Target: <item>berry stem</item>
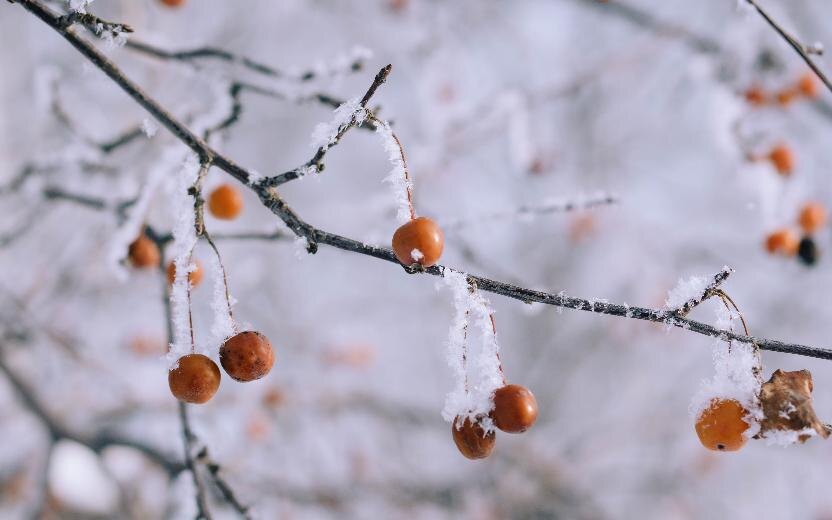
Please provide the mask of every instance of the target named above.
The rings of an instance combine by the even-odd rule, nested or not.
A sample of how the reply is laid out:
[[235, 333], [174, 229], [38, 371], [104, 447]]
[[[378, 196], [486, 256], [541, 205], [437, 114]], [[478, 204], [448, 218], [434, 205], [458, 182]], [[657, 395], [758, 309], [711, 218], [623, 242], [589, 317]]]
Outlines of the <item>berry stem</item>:
[[[500, 355], [498, 350], [496, 357], [498, 364], [499, 371], [503, 382], [503, 386], [507, 384], [507, 379], [504, 372]], [[489, 313], [489, 318], [491, 322], [492, 327], [492, 331], [496, 344], [496, 333], [497, 335], [496, 326], [496, 322], [493, 313]]]
[[238, 327], [233, 315], [230, 293], [228, 283], [227, 273], [223, 263], [221, 255], [216, 245], [205, 228], [203, 228], [203, 235], [213, 250], [217, 258], [222, 274], [228, 314], [233, 324], [235, 332], [238, 332]]

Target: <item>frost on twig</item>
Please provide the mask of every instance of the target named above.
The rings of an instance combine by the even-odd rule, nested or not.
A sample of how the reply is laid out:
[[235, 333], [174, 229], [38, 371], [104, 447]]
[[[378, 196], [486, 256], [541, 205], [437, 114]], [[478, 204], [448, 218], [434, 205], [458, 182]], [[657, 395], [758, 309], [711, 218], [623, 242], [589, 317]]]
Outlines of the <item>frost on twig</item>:
[[176, 220], [172, 231], [173, 237], [171, 253], [174, 258], [175, 276], [170, 295], [172, 317], [173, 335], [168, 356], [171, 363], [192, 351], [195, 347], [193, 340], [190, 307], [190, 288], [189, 273], [196, 267], [192, 262], [192, 253], [197, 241], [195, 225], [196, 214], [194, 210], [195, 198], [188, 192], [197, 180], [201, 167], [197, 155], [189, 154], [177, 178], [177, 186], [171, 201]]
[[[447, 353], [447, 360], [454, 378], [454, 388], [447, 394], [442, 414], [445, 421], [452, 422], [456, 416], [468, 417], [472, 420], [478, 420], [486, 431], [493, 431], [493, 425], [488, 416], [493, 407], [492, 394], [504, 384], [499, 358], [499, 348], [491, 319], [493, 313], [487, 300], [468, 283], [467, 274], [445, 268], [443, 276], [445, 284], [453, 294], [455, 310], [454, 318], [450, 328]], [[480, 342], [471, 341], [471, 334], [469, 318], [473, 318], [473, 322], [480, 334]]]
[[665, 307], [671, 312], [683, 316], [690, 312], [691, 310], [715, 294], [715, 292], [719, 287], [734, 271], [731, 267], [725, 266], [711, 278], [696, 276], [691, 277], [687, 279], [680, 279], [676, 287], [670, 290], [665, 303]]
[[210, 273], [213, 279], [213, 293], [211, 303], [211, 308], [213, 312], [213, 322], [211, 328], [212, 341], [209, 350], [213, 352], [219, 349], [219, 346], [228, 338], [236, 334], [237, 328], [232, 315], [232, 306], [234, 302], [233, 298], [227, 293], [226, 274], [224, 269], [217, 255], [212, 255], [208, 261]]
[[345, 102], [334, 110], [332, 120], [327, 123], [319, 123], [314, 129], [311, 138], [311, 146], [320, 150], [326, 150], [336, 144], [345, 131], [349, 128], [353, 126], [362, 124], [367, 116], [367, 110], [360, 102], [359, 98], [354, 98]]
[[384, 178], [384, 182], [389, 183], [392, 187], [397, 209], [397, 220], [400, 224], [405, 223], [414, 216], [411, 199], [412, 183], [407, 168], [405, 156], [400, 143], [391, 128], [388, 122], [380, 119], [374, 119], [376, 126], [376, 131], [380, 138], [392, 167], [388, 175]]

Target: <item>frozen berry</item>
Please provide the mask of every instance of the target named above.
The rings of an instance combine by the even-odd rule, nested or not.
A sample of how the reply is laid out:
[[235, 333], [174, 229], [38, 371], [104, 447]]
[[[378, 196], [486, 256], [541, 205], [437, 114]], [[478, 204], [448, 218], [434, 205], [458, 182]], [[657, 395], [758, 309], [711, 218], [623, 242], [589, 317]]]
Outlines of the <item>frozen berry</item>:
[[827, 217], [825, 208], [820, 204], [816, 202], [807, 202], [802, 208], [799, 215], [798, 221], [802, 229], [807, 233], [813, 233], [822, 227], [826, 222]]
[[802, 95], [809, 98], [816, 98], [819, 94], [819, 86], [817, 78], [813, 72], [807, 71], [798, 79], [797, 88]]
[[139, 268], [153, 268], [158, 266], [161, 258], [159, 249], [156, 243], [143, 233], [134, 241], [130, 245], [128, 249], [128, 258], [133, 266]]
[[213, 397], [219, 388], [221, 376], [219, 369], [215, 362], [203, 354], [189, 354], [179, 359], [177, 367], [169, 372], [169, 384], [172, 394], [181, 401], [189, 403], [200, 404], [205, 403]]
[[798, 257], [805, 265], [810, 266], [814, 265], [817, 261], [819, 253], [816, 243], [812, 238], [807, 236], [801, 239], [798, 248]]
[[241, 212], [243, 208], [243, 198], [240, 192], [234, 187], [228, 184], [223, 184], [215, 189], [209, 196], [208, 204], [211, 214], [220, 219], [230, 220], [236, 218]]
[[785, 107], [791, 105], [797, 98], [799, 94], [798, 90], [794, 88], [789, 88], [777, 92], [775, 96], [776, 101], [780, 106]]
[[745, 434], [750, 425], [744, 418], [749, 414], [735, 399], [713, 399], [709, 404], [708, 408], [704, 410], [698, 415], [695, 425], [696, 432], [703, 446], [713, 451], [736, 451], [742, 448], [747, 441]]
[[257, 380], [268, 374], [274, 363], [274, 352], [268, 339], [262, 333], [251, 331], [239, 333], [225, 341], [220, 350], [220, 359], [222, 366], [228, 375], [237, 381], [246, 382]]
[[453, 439], [459, 451], [467, 458], [472, 460], [485, 458], [489, 456], [493, 450], [495, 443], [495, 432], [486, 433], [482, 426], [479, 422], [472, 422], [467, 416], [460, 424], [460, 418], [459, 416], [454, 419], [452, 427], [452, 433]]
[[[200, 284], [204, 276], [204, 271], [201, 263], [199, 260], [195, 260], [195, 270], [189, 272], [188, 278], [192, 287], [196, 287]], [[175, 268], [175, 264], [172, 260], [168, 265], [167, 270], [167, 276], [169, 284], [174, 284], [176, 270]]]
[[766, 237], [765, 246], [766, 250], [772, 254], [782, 254], [786, 256], [792, 256], [797, 253], [799, 242], [799, 237], [793, 230], [785, 228], [774, 231]]
[[745, 91], [744, 95], [746, 100], [750, 105], [757, 106], [761, 106], [767, 103], [767, 96], [765, 91], [760, 87], [755, 85], [750, 87]]
[[444, 234], [439, 226], [431, 219], [424, 217], [419, 217], [411, 220], [397, 229], [394, 234], [392, 241], [392, 246], [397, 259], [404, 265], [420, 264], [424, 267], [430, 267], [437, 263], [442, 253], [444, 245]]
[[793, 152], [789, 147], [783, 144], [781, 144], [776, 146], [770, 151], [768, 156], [770, 161], [776, 169], [778, 173], [784, 176], [788, 176], [793, 172], [795, 160]]
[[526, 388], [518, 385], [510, 384], [496, 390], [493, 396], [494, 407], [492, 415], [496, 427], [507, 433], [520, 433], [525, 431], [535, 423], [538, 413], [538, 407], [534, 395]]

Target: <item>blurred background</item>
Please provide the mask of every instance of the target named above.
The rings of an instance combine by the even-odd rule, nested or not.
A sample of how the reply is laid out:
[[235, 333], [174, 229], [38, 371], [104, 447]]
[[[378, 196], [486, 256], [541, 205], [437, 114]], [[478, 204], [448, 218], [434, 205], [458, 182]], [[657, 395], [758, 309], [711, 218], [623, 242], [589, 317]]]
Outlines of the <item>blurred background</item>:
[[[414, 180], [416, 212], [448, 224], [443, 265], [548, 292], [660, 308], [679, 278], [714, 275], [726, 263], [737, 270], [726, 285], [755, 335], [818, 346], [827, 345], [832, 261], [827, 227], [812, 236], [821, 254], [814, 265], [765, 249], [768, 235], [783, 228], [799, 235], [796, 215], [807, 201], [830, 203], [830, 93], [800, 83], [807, 67], [757, 14], [736, 1], [560, 0], [483, 1], [391, 0], [192, 0], [174, 8], [155, 0], [98, 0], [88, 10], [135, 28], [128, 39], [173, 52], [210, 46], [254, 59], [286, 73], [275, 78], [220, 59], [163, 60], [112, 40], [95, 43], [174, 114], [192, 124], [229, 112], [228, 81], [248, 81], [271, 94], [243, 91], [240, 120], [214, 137], [218, 149], [264, 176], [290, 170], [311, 158], [310, 136], [317, 123], [331, 120], [333, 106], [308, 96], [322, 93], [342, 100], [363, 95], [379, 68], [392, 62], [393, 72], [372, 100], [403, 141]], [[699, 445], [688, 409], [693, 396], [713, 371], [711, 338], [654, 324], [514, 301], [491, 294], [507, 378], [534, 391], [540, 407], [538, 424], [524, 435], [499, 434], [493, 456], [473, 463], [459, 455], [440, 412], [453, 380], [444, 355], [454, 311], [451, 293], [433, 277], [410, 276], [394, 264], [326, 247], [309, 256], [248, 189], [243, 214], [234, 222], [206, 218], [222, 253], [238, 319], [270, 337], [278, 359], [269, 377], [243, 386], [225, 377], [214, 400], [188, 409], [195, 436], [255, 518], [567, 519], [832, 518], [829, 487], [832, 447], [819, 438], [787, 449], [752, 441], [739, 453], [711, 453]], [[143, 223], [168, 234], [175, 221], [171, 198], [187, 150], [57, 34], [16, 4], [0, 6], [0, 205], [0, 515], [4, 518], [193, 518], [196, 514], [192, 476], [183, 467], [183, 434], [176, 402], [167, 389], [165, 275], [119, 264]], [[280, 193], [307, 221], [323, 229], [386, 246], [396, 226], [394, 197], [382, 180], [391, 168], [374, 133], [356, 128], [328, 155], [325, 172], [283, 186]], [[832, 43], [832, 4], [815, 0], [767, 0], [765, 8], [806, 43]], [[765, 378], [776, 368], [812, 370], [819, 417], [832, 418], [832, 364], [813, 359], [764, 352]], [[515, 208], [584, 199], [600, 192], [618, 196], [616, 205], [520, 218], [510, 215]], [[212, 315], [210, 278], [193, 291], [196, 341], [207, 341]], [[239, 517], [208, 477], [208, 501], [215, 518]], [[787, 147], [795, 163], [785, 171], [768, 156], [779, 144]], [[690, 317], [713, 324], [717, 303], [707, 302]], [[208, 190], [232, 179], [214, 168], [205, 183]], [[200, 242], [195, 257], [206, 263], [211, 250]], [[101, 146], [130, 133], [135, 136], [119, 147]], [[278, 239], [241, 239], [239, 234], [275, 234]]]

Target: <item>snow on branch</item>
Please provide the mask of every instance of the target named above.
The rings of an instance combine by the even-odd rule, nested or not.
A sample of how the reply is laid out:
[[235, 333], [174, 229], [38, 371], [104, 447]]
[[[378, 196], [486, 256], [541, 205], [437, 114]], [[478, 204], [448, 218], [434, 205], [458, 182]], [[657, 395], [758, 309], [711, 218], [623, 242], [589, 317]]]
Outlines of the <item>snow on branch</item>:
[[669, 291], [665, 304], [666, 308], [676, 315], [685, 316], [694, 308], [715, 294], [716, 291], [720, 286], [734, 271], [731, 267], [725, 266], [711, 278], [696, 276], [691, 277], [687, 279], [680, 279], [676, 287]]

